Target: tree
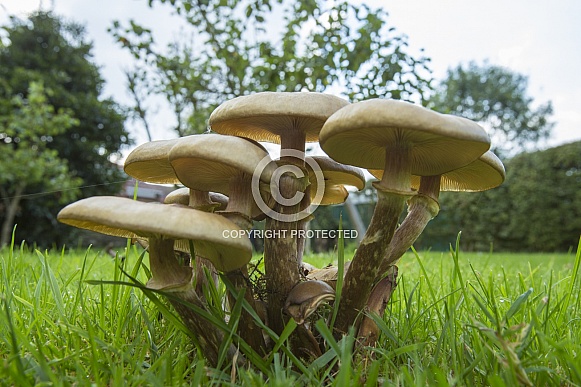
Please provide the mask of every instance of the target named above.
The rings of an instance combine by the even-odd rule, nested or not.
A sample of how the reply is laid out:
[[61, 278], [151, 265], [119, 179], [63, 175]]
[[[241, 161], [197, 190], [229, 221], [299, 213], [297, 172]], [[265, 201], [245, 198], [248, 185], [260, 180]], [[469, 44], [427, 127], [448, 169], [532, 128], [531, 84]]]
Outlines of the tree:
[[208, 117], [215, 107], [226, 100], [238, 96], [261, 91], [334, 91], [353, 101], [377, 97], [422, 101], [430, 88], [428, 61], [425, 57], [416, 58], [407, 53], [407, 40], [387, 24], [387, 12], [364, 5], [354, 5], [347, 1], [243, 1], [155, 1], [149, 0], [150, 7], [157, 3], [172, 5], [176, 13], [187, 20], [189, 31], [182, 31], [180, 41], [171, 43], [165, 53], [157, 49], [153, 31], [132, 21], [125, 27], [117, 20], [110, 30], [121, 45], [131, 52], [138, 61], [135, 69], [128, 73], [128, 84], [135, 100], [134, 109], [137, 117], [143, 120], [148, 97], [158, 95], [165, 97], [175, 116], [174, 130], [179, 136], [206, 131]]
[[55, 114], [53, 107], [47, 104], [46, 97], [42, 84], [32, 82], [26, 101], [20, 95], [12, 98], [13, 110], [9, 116], [0, 117], [0, 136], [3, 142], [0, 157], [0, 168], [3, 172], [0, 176], [0, 194], [5, 210], [5, 214], [0, 235], [0, 247], [10, 242], [13, 223], [19, 204], [26, 189], [30, 186], [42, 187], [44, 191], [51, 191], [58, 190], [61, 194], [59, 200], [62, 203], [75, 199], [79, 191], [77, 187], [81, 185], [82, 180], [73, 176], [69, 172], [66, 160], [60, 159], [56, 151], [47, 148], [48, 143], [77, 122], [67, 113], [62, 111]]
[[[85, 185], [81, 191], [81, 197], [117, 193], [125, 176], [113, 160], [120, 156], [119, 149], [130, 142], [124, 126], [124, 112], [112, 99], [101, 98], [101, 94], [104, 82], [99, 73], [99, 69], [92, 61], [92, 44], [86, 41], [84, 26], [71, 22], [66, 22], [51, 13], [38, 12], [30, 15], [26, 21], [12, 17], [8, 26], [4, 26], [5, 42], [0, 48], [0, 78], [2, 83], [0, 89], [0, 116], [9, 118], [13, 97], [19, 95], [26, 99], [30, 85], [34, 82], [41, 82], [50, 93], [46, 102], [53, 107], [55, 112], [66, 108], [77, 122], [46, 144], [46, 148], [57, 152], [59, 158], [67, 161], [70, 174], [81, 179]], [[54, 217], [60, 206], [60, 194], [52, 194], [23, 201], [16, 217], [17, 227], [17, 240], [28, 239], [43, 245], [64, 242], [66, 234]], [[28, 186], [28, 192], [43, 192], [43, 184]]]
[[500, 66], [491, 65], [487, 63], [479, 65], [471, 61], [467, 66], [461, 65], [448, 70], [446, 78], [441, 81], [436, 88], [434, 95], [430, 98], [428, 106], [440, 112], [458, 115], [480, 123], [489, 131], [493, 140], [494, 150], [499, 156], [513, 155], [518, 151], [534, 145], [539, 141], [548, 137], [554, 125], [550, 120], [552, 113], [552, 106], [550, 101], [535, 107], [533, 98], [529, 96], [527, 91], [528, 83], [527, 77]]
[[542, 252], [567, 251], [576, 247], [581, 233], [581, 142], [575, 142], [546, 150], [529, 153], [522, 153], [505, 162], [507, 173], [506, 181], [499, 187], [489, 191], [478, 193], [442, 193], [440, 199], [442, 208], [440, 213], [428, 226], [418, 241], [418, 247], [425, 248], [431, 247], [444, 249], [455, 240], [457, 234], [461, 229], [463, 249], [486, 251], [492, 247], [496, 251], [525, 251]]

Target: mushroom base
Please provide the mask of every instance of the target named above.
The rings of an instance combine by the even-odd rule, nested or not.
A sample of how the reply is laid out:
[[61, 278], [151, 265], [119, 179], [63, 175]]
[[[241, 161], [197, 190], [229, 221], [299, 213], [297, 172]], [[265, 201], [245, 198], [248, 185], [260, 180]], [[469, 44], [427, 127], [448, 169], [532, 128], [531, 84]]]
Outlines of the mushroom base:
[[[377, 315], [382, 318], [388, 303], [397, 285], [397, 281], [398, 270], [397, 266], [391, 266], [389, 272], [386, 277], [379, 281], [372, 291], [369, 298], [366, 308], [366, 314], [372, 313]], [[365, 316], [360, 326], [357, 336], [363, 340], [363, 345], [368, 346], [374, 346], [378, 339], [380, 334], [380, 330], [374, 320], [368, 316]]]

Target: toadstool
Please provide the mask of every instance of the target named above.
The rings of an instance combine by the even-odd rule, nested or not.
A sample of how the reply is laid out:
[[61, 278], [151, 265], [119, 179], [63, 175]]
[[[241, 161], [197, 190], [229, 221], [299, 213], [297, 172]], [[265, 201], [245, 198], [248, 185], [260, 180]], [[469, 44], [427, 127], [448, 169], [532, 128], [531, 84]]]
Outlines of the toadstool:
[[458, 117], [440, 114], [412, 103], [383, 99], [375, 99], [355, 103], [340, 109], [327, 120], [320, 133], [320, 143], [323, 150], [332, 158], [341, 163], [371, 169], [384, 169], [382, 180], [373, 184], [377, 191], [378, 200], [369, 227], [353, 259], [345, 280], [345, 285], [337, 320], [339, 331], [346, 332], [349, 325], [354, 324], [358, 313], [363, 309], [378, 276], [380, 263], [391, 240], [406, 199], [416, 194], [411, 188], [411, 175], [430, 176], [445, 173], [469, 164], [487, 151], [491, 142], [483, 128], [471, 121]]

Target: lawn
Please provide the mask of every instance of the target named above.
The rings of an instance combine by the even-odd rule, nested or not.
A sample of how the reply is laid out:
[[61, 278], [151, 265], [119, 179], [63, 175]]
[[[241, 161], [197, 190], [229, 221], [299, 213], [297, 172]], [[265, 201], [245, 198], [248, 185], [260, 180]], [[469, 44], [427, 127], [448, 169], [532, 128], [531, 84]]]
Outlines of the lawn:
[[[379, 347], [353, 354], [350, 336], [337, 343], [329, 336], [327, 353], [309, 366], [299, 363], [283, 351], [264, 360], [261, 370], [236, 369], [226, 365], [220, 370], [206, 368], [191, 340], [164, 301], [135, 287], [101, 282], [106, 281], [130, 282], [122, 271], [144, 283], [148, 273], [141, 261], [147, 262], [147, 256], [133, 247], [120, 251], [117, 260], [99, 250], [67, 251], [31, 251], [24, 247], [0, 250], [0, 300], [2, 304], [0, 319], [0, 385], [197, 385], [201, 384], [284, 385], [342, 385], [360, 383], [368, 385], [490, 385], [581, 386], [581, 281], [579, 274], [581, 251], [564, 254], [463, 253], [461, 248], [442, 253], [430, 251], [406, 254], [399, 263], [399, 282], [385, 315], [379, 322], [382, 333]], [[309, 255], [305, 260], [319, 267], [336, 262], [337, 253]], [[323, 320], [316, 325], [325, 338]], [[347, 248], [345, 257], [353, 253]]]

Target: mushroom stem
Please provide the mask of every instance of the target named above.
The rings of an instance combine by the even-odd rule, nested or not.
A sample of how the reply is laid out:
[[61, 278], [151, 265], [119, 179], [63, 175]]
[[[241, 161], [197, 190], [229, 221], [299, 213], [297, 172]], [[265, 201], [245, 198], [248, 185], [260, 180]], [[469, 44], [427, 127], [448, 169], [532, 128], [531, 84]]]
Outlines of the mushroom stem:
[[385, 168], [382, 180], [374, 185], [377, 191], [378, 199], [370, 224], [362, 241], [354, 256], [350, 267], [345, 277], [343, 292], [337, 318], [336, 328], [339, 335], [346, 333], [351, 325], [358, 327], [356, 320], [359, 312], [363, 310], [367, 303], [373, 287], [377, 281], [381, 263], [394, 234], [400, 215], [404, 208], [405, 200], [415, 194], [410, 189], [411, 171], [410, 173], [411, 148], [404, 143], [397, 146], [387, 147]]
[[384, 170], [382, 178], [377, 188], [392, 191], [409, 193], [411, 185], [411, 152], [412, 148], [406, 144], [402, 144], [397, 146], [388, 146], [385, 151], [386, 153]]
[[[281, 334], [286, 322], [282, 312], [288, 294], [291, 290], [300, 280], [297, 252], [297, 239], [294, 234], [297, 229], [297, 221], [288, 222], [268, 217], [266, 221], [266, 229], [269, 230], [264, 241], [264, 249], [266, 280], [266, 289], [268, 296], [268, 319], [270, 326], [277, 334]], [[297, 191], [304, 191], [304, 185], [300, 180], [293, 176], [287, 174], [280, 177], [280, 192], [283, 197], [288, 198], [293, 197]], [[300, 210], [300, 202], [292, 206], [285, 206], [276, 202], [274, 208], [277, 213], [288, 214], [297, 214]]]
[[219, 211], [220, 215], [224, 216], [236, 224], [241, 228], [245, 230], [248, 230], [252, 228], [251, 212], [254, 201], [251, 188], [252, 182], [252, 176], [245, 174], [241, 174], [240, 176], [232, 178], [230, 181], [229, 190], [229, 199], [228, 204], [225, 210]]
[[[253, 201], [251, 186], [252, 180], [250, 175], [243, 174], [238, 177], [232, 178], [230, 182], [230, 194], [228, 204], [225, 211], [218, 212], [244, 230], [250, 230], [252, 227], [252, 221], [250, 217]], [[235, 304], [239, 293], [244, 289], [244, 298], [255, 311], [257, 310], [256, 302], [250, 280], [247, 266], [246, 265], [239, 269], [225, 273], [226, 276], [236, 290], [236, 294], [228, 292], [228, 299], [231, 306]], [[256, 350], [263, 353], [266, 353], [266, 345], [261, 330], [255, 323], [252, 317], [244, 308], [241, 313], [238, 329], [241, 337]]]
[[[209, 321], [197, 314], [188, 304], [194, 305], [201, 309], [206, 309], [205, 303], [203, 303], [192, 287], [189, 290], [173, 293], [167, 297], [174, 308], [177, 311], [185, 325], [194, 335], [199, 344], [199, 348], [203, 350], [203, 354], [212, 367], [217, 367], [222, 346], [224, 341], [224, 333], [215, 326]], [[227, 350], [227, 363], [231, 363], [236, 360], [238, 366], [245, 366], [246, 361], [243, 355], [240, 355], [238, 350], [231, 344]]]
[[189, 203], [189, 207], [206, 212], [212, 212], [217, 205], [211, 201], [209, 195], [208, 191], [201, 191], [193, 189], [188, 190], [190, 194]]
[[[312, 219], [312, 213], [309, 217], [299, 220], [297, 226], [297, 259], [300, 267], [301, 263], [302, 265], [306, 241], [307, 223]], [[312, 186], [309, 184], [306, 188], [304, 192], [304, 196], [300, 204], [300, 211], [301, 211], [307, 208], [311, 205], [311, 194], [310, 190]]]
[[[201, 308], [205, 308], [203, 303], [192, 287], [192, 268], [179, 265], [174, 256], [174, 239], [149, 238], [149, 256], [152, 275], [146, 286], [151, 289], [160, 290], [169, 293], [167, 297], [190, 331], [194, 333], [204, 351], [204, 355], [213, 366], [217, 366], [219, 357], [220, 349], [224, 339], [224, 334], [211, 323], [197, 314], [189, 307], [185, 303], [193, 304]], [[236, 349], [231, 345], [227, 352], [229, 360], [235, 359]]]
[[397, 261], [413, 244], [421, 234], [430, 220], [434, 218], [439, 212], [439, 205], [438, 200], [441, 176], [433, 176], [421, 177], [418, 194], [411, 198], [409, 202], [408, 213], [406, 217], [398, 229], [396, 230], [393, 238], [389, 245], [387, 252], [380, 266], [380, 274], [387, 272]]
[[151, 279], [147, 282], [147, 287], [151, 289], [160, 290], [171, 292], [179, 291], [191, 287], [192, 275], [193, 277], [192, 268], [180, 265], [174, 255], [174, 239], [149, 238], [149, 254], [150, 268], [152, 275]]
[[343, 290], [335, 327], [339, 335], [346, 333], [352, 324], [357, 329], [356, 319], [367, 303], [369, 296], [379, 274], [379, 267], [396, 228], [399, 216], [403, 210], [406, 199], [399, 194], [391, 192], [385, 192], [377, 187], [378, 201], [369, 226], [361, 243], [355, 254], [345, 277]]
[[[244, 290], [244, 298], [256, 312], [257, 308], [252, 287], [250, 284], [248, 270], [246, 266], [239, 269], [224, 274], [227, 276], [237, 293], [228, 292], [228, 299], [230, 306], [233, 307], [241, 291]], [[242, 309], [238, 326], [238, 331], [242, 339], [248, 343], [252, 348], [263, 354], [266, 353], [266, 344], [260, 328], [254, 321], [252, 317], [246, 310]]]
[[[208, 282], [203, 268], [207, 267], [211, 274], [214, 286], [218, 286], [218, 277], [215, 269], [211, 262], [204, 258], [196, 255], [193, 263], [195, 272], [195, 287], [197, 294], [202, 295], [204, 286], [208, 286]], [[213, 212], [217, 205], [217, 204], [211, 201], [208, 191], [202, 191], [193, 189], [189, 189], [189, 202], [188, 206], [192, 208], [206, 212]]]
[[296, 151], [302, 153], [302, 164], [300, 161], [300, 156], [297, 152], [298, 159], [294, 155], [288, 156], [282, 155], [280, 160], [285, 163], [296, 164], [294, 165], [304, 166], [305, 147], [306, 139], [306, 133], [301, 130], [297, 130], [293, 125], [285, 135], [280, 136], [281, 142], [281, 151], [289, 150]]

